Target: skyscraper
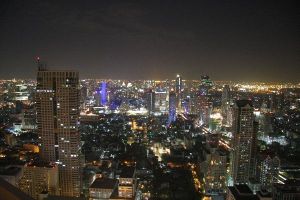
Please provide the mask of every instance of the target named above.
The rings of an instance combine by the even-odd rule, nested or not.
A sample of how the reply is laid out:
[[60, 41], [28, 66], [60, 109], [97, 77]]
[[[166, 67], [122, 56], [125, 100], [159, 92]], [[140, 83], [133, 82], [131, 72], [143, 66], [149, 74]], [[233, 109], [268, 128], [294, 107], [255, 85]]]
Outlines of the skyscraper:
[[209, 124], [210, 116], [212, 108], [212, 103], [210, 99], [210, 96], [209, 91], [213, 84], [211, 80], [210, 81], [209, 76], [201, 76], [201, 83], [199, 89], [199, 91], [197, 95], [197, 99], [199, 107], [199, 115], [201, 123], [202, 124], [207, 125]]
[[79, 122], [79, 73], [74, 71], [54, 71], [48, 70], [40, 66], [37, 75], [36, 102], [38, 128], [39, 144], [41, 151], [41, 156], [44, 161], [55, 162], [59, 165], [59, 178], [60, 194], [63, 196], [79, 196], [81, 187], [81, 173], [80, 150], [80, 134], [78, 130]]
[[226, 121], [227, 113], [230, 107], [230, 89], [228, 85], [225, 85], [223, 89], [221, 103], [222, 115], [224, 119], [225, 123]]
[[100, 87], [96, 89], [94, 97], [95, 99], [96, 106], [98, 106], [103, 107], [107, 105], [107, 84], [104, 80], [102, 83], [101, 81]]
[[176, 120], [176, 93], [174, 91], [170, 91], [169, 96], [169, 118], [168, 125], [169, 125]]
[[102, 106], [106, 106], [107, 102], [107, 84], [104, 80], [101, 84], [101, 104]]
[[179, 112], [181, 112], [182, 91], [183, 84], [182, 83], [182, 77], [178, 74], [177, 73], [176, 80], [176, 84], [175, 91], [177, 99], [176, 102], [177, 106], [176, 104], [177, 110]]
[[155, 92], [154, 92], [151, 90], [150, 90], [146, 92], [146, 104], [149, 114], [156, 112], [155, 111]]
[[211, 81], [209, 76], [205, 75], [206, 76], [201, 76], [201, 82], [199, 90], [201, 95], [207, 96], [209, 93], [209, 91], [213, 85], [213, 82]]
[[166, 114], [168, 111], [168, 106], [167, 102], [168, 96], [168, 92], [164, 89], [157, 89], [155, 92], [155, 112], [162, 113]]
[[226, 187], [225, 181], [226, 177], [226, 161], [227, 157], [225, 151], [220, 148], [216, 145], [211, 143], [211, 144], [207, 143], [207, 145], [204, 152], [203, 152], [205, 160], [204, 161], [200, 163], [200, 170], [204, 175], [204, 185], [205, 193], [208, 194], [218, 193], [222, 193], [225, 191]]
[[251, 165], [252, 151], [253, 147], [252, 145], [253, 141], [254, 125], [253, 127], [254, 119], [252, 102], [249, 100], [238, 100], [234, 106], [233, 121], [232, 132], [233, 130], [233, 140], [232, 147], [233, 151], [232, 168], [232, 176], [234, 184], [240, 184], [247, 183], [251, 175]]
[[182, 87], [182, 77], [178, 74], [177, 73], [176, 80], [176, 85], [175, 90], [176, 94], [177, 94], [181, 93]]

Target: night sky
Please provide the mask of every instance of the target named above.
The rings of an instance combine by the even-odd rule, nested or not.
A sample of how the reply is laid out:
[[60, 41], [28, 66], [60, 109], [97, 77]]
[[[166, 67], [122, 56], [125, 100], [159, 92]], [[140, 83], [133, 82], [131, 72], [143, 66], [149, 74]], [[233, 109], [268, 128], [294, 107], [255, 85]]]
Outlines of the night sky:
[[172, 0], [150, 0], [130, 1], [122, 0], [118, 1], [110, 0], [61, 1], [27, 0], [0, 0], [0, 78], [35, 78], [37, 67], [34, 59], [37, 55], [50, 66], [79, 70], [82, 78], [142, 79], [174, 79], [176, 73], [181, 73], [184, 79], [200, 79], [200, 75], [207, 74], [214, 80], [269, 81], [300, 81], [300, 50], [299, 11], [295, 1], [264, 1], [242, 0], [230, 1], [218, 0], [200, 1], [184, 0], [180, 1]]

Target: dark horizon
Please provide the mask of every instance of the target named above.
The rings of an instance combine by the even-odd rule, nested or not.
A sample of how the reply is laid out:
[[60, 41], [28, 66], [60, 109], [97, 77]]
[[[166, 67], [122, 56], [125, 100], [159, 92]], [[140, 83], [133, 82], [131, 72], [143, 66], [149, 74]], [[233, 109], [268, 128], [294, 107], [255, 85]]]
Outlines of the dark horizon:
[[174, 79], [178, 72], [185, 80], [199, 80], [201, 75], [207, 74], [214, 80], [234, 81], [289, 82], [298, 82], [300, 70], [299, 53], [299, 24], [297, 20], [298, 12], [294, 1], [250, 1], [222, 2], [200, 1], [105, 1], [66, 1], [58, 2], [33, 0], [31, 1], [2, 1], [0, 8], [0, 25], [1, 29], [0, 38], [0, 79], [21, 78], [32, 78], [36, 76], [37, 66], [35, 62], [36, 56], [40, 56], [42, 61], [47, 62], [49, 67], [54, 66], [73, 66], [69, 67], [80, 72], [80, 78], [119, 79], [147, 80], [154, 79]]

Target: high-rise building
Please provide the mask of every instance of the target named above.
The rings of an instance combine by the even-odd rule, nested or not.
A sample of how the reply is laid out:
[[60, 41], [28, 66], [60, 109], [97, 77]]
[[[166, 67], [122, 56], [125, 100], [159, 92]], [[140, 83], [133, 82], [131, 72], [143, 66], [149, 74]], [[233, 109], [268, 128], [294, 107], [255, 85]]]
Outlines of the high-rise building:
[[251, 163], [253, 144], [254, 123], [253, 106], [251, 100], [237, 100], [234, 107], [232, 133], [233, 131], [233, 143], [232, 141], [233, 157], [231, 162], [232, 166], [232, 176], [234, 184], [244, 184], [248, 183], [249, 179], [251, 176]]
[[226, 188], [226, 181], [227, 159], [226, 152], [217, 146], [218, 145], [209, 144], [205, 149], [204, 154], [205, 160], [201, 163], [200, 168], [201, 171], [204, 175], [204, 185], [205, 193], [208, 194], [220, 193], [224, 193]]
[[102, 106], [106, 106], [107, 102], [107, 84], [104, 80], [101, 84], [101, 104]]
[[230, 107], [230, 89], [228, 85], [225, 85], [223, 89], [221, 103], [222, 115], [225, 123], [227, 122], [227, 118], [226, 120]]
[[201, 76], [201, 81], [198, 94], [197, 95], [197, 99], [199, 107], [199, 115], [201, 123], [202, 124], [207, 125], [209, 124], [210, 116], [212, 108], [212, 103], [210, 99], [210, 96], [209, 91], [213, 85], [212, 81], [210, 80], [209, 76]]
[[168, 103], [167, 105], [168, 94], [166, 90], [164, 89], [157, 89], [155, 92], [155, 112], [166, 114], [168, 111]]
[[275, 183], [277, 182], [276, 178], [279, 176], [280, 161], [279, 157], [275, 155], [275, 156], [269, 154], [263, 153], [262, 152], [259, 156], [258, 163], [258, 173], [260, 181], [262, 188], [267, 189], [265, 190], [271, 191], [273, 183]]
[[48, 163], [46, 162], [39, 162], [37, 163], [30, 163], [26, 165], [25, 166], [23, 170], [23, 175], [19, 182], [19, 187], [21, 190], [35, 199], [38, 199], [39, 194], [43, 192], [47, 192], [47, 193], [52, 195], [56, 195], [59, 193], [58, 182], [58, 170], [57, 165]]
[[156, 112], [155, 111], [155, 92], [154, 92], [151, 90], [150, 90], [146, 92], [146, 104], [149, 114]]
[[182, 85], [183, 87], [182, 82], [182, 77], [178, 74], [177, 73], [176, 80], [176, 85], [175, 90], [176, 94], [180, 94], [182, 90]]
[[212, 104], [209, 100], [207, 96], [200, 94], [199, 94], [197, 98], [197, 105], [199, 105], [199, 112], [200, 122], [201, 120], [202, 124], [207, 125], [209, 124], [211, 112], [212, 110]]
[[99, 88], [96, 88], [94, 95], [95, 102], [96, 106], [103, 107], [107, 105], [107, 84], [104, 80], [100, 85]]
[[210, 79], [209, 76], [205, 75], [203, 76], [201, 76], [201, 81], [199, 91], [201, 95], [207, 96], [209, 93], [209, 91], [213, 85], [213, 83]]
[[79, 119], [79, 73], [75, 71], [54, 71], [48, 70], [43, 67], [39, 67], [37, 75], [36, 101], [37, 117], [37, 124], [39, 140], [39, 144], [41, 151], [41, 158], [45, 161], [58, 163], [59, 169], [59, 178], [60, 194], [63, 196], [79, 196], [81, 188], [81, 173], [80, 146]]
[[183, 87], [182, 78], [179, 74], [177, 74], [176, 79], [176, 84], [175, 91], [177, 99], [176, 102], [177, 100], [176, 104], [178, 105], [176, 105], [178, 113], [179, 112], [181, 112], [182, 107], [181, 109], [182, 104], [181, 106], [182, 102], [181, 103], [182, 99], [182, 91]]
[[176, 94], [174, 91], [171, 91], [169, 94], [169, 119], [168, 123], [169, 125], [176, 120]]

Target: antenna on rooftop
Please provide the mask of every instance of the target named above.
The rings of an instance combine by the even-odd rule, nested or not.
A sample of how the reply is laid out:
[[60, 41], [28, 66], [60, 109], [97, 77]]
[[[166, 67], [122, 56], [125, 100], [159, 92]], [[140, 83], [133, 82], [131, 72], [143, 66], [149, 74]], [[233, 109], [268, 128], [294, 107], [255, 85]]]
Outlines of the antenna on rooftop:
[[38, 68], [38, 71], [46, 71], [47, 69], [46, 68], [46, 64], [41, 62], [40, 59], [39, 55], [38, 57], [37, 55], [36, 60]]

